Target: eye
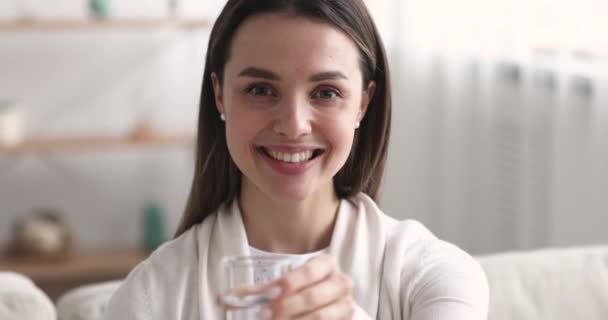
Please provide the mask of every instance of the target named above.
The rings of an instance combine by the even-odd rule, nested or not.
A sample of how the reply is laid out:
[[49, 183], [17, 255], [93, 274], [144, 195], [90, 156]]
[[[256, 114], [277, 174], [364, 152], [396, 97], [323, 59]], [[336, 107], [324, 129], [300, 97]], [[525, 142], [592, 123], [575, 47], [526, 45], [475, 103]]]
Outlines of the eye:
[[317, 91], [313, 96], [316, 98], [327, 100], [335, 99], [336, 98], [341, 97], [341, 95], [339, 91], [333, 88], [325, 88]]
[[250, 86], [245, 90], [246, 92], [255, 96], [263, 96], [261, 97], [270, 96], [274, 96], [274, 94], [272, 90], [268, 87], [263, 85], [259, 85], [255, 84], [257, 85], [252, 85]]

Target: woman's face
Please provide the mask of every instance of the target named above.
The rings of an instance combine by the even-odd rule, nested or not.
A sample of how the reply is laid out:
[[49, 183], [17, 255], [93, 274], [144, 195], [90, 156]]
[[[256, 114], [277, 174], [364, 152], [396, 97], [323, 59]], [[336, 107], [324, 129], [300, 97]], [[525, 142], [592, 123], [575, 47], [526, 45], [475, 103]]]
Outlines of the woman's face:
[[280, 14], [264, 14], [249, 18], [240, 26], [233, 39], [230, 57], [225, 67], [223, 84], [219, 83], [214, 73], [212, 77], [218, 110], [225, 115], [227, 144], [232, 158], [243, 174], [243, 188], [256, 188], [272, 199], [287, 201], [304, 200], [319, 192], [334, 192], [332, 179], [346, 161], [351, 149], [357, 122], [362, 119], [374, 88], [373, 82], [364, 90], [358, 50], [354, 42], [345, 34], [331, 25], [308, 19]]

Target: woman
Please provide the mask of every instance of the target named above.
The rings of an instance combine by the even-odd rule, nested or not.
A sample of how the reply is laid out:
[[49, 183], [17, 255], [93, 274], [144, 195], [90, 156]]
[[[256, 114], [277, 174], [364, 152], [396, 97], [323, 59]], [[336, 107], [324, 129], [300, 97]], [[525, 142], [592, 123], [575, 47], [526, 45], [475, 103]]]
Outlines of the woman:
[[402, 319], [420, 320], [455, 319], [486, 319], [489, 290], [483, 271], [471, 257], [456, 247], [437, 239], [421, 224], [412, 220], [396, 221], [383, 214], [375, 204], [384, 169], [390, 128], [390, 100], [389, 71], [382, 42], [362, 0], [229, 0], [213, 28], [209, 42], [200, 106], [198, 147], [195, 173], [188, 205], [175, 239], [160, 248], [132, 272], [111, 300], [106, 319], [222, 319], [223, 310], [216, 300], [220, 285], [219, 260], [228, 255], [260, 255], [283, 256], [300, 261], [301, 265], [260, 290], [272, 289], [274, 300], [259, 316], [271, 319]]

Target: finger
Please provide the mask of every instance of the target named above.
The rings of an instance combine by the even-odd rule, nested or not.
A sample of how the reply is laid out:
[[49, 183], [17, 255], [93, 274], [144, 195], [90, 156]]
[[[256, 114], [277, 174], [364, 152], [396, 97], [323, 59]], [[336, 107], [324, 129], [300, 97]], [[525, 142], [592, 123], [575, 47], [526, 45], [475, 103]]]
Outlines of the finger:
[[353, 287], [352, 280], [345, 275], [337, 273], [316, 285], [306, 288], [292, 295], [286, 296], [282, 299], [275, 302], [272, 306], [274, 313], [287, 318], [309, 313], [313, 311], [341, 300], [352, 295]]
[[299, 291], [307, 287], [314, 285], [327, 278], [337, 271], [339, 270], [336, 260], [333, 256], [326, 255], [322, 255], [311, 260], [302, 266], [291, 271], [281, 278], [276, 281], [275, 284], [280, 286], [285, 296]]
[[353, 318], [355, 311], [355, 303], [353, 299], [349, 296], [340, 300], [335, 303], [330, 304], [317, 309], [305, 314], [303, 314], [291, 319], [298, 320], [328, 319], [343, 320], [349, 320]]

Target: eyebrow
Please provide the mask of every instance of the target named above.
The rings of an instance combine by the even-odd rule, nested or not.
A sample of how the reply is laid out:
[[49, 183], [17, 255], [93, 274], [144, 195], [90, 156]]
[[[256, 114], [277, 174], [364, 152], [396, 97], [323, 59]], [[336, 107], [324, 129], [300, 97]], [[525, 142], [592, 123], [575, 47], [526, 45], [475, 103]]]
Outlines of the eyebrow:
[[[248, 77], [261, 78], [269, 80], [281, 80], [281, 77], [275, 73], [269, 70], [260, 68], [252, 67], [247, 67], [238, 74], [239, 76]], [[325, 80], [335, 80], [340, 79], [349, 80], [342, 72], [338, 71], [325, 71], [312, 75], [309, 79], [310, 82], [317, 82]]]
[[255, 67], [248, 67], [244, 69], [239, 73], [239, 76], [248, 77], [261, 78], [269, 80], [280, 80], [280, 77], [276, 74], [269, 70], [257, 68]]
[[348, 80], [348, 78], [342, 73], [338, 71], [328, 71], [324, 72], [321, 72], [314, 75], [309, 78], [309, 81], [313, 82], [317, 82], [325, 80], [336, 80], [341, 79]]

